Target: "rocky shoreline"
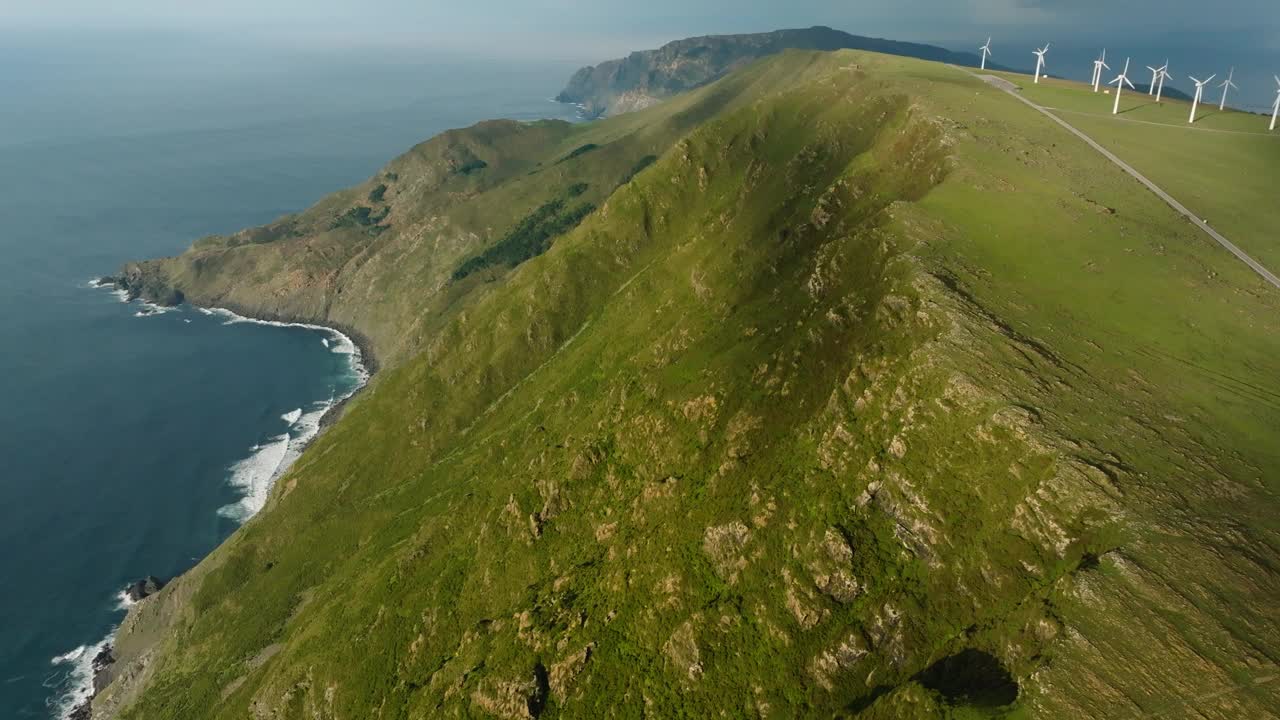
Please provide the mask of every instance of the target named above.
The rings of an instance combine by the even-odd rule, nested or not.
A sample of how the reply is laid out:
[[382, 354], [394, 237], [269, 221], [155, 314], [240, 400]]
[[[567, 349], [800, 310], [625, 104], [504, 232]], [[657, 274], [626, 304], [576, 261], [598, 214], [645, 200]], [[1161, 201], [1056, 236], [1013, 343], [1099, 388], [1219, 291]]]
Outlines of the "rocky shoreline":
[[[92, 690], [90, 696], [69, 712], [68, 720], [92, 720], [92, 701], [106, 686], [110, 680], [110, 671], [116, 661], [113, 644], [108, 642], [98, 652], [91, 661], [92, 673]], [[123, 594], [131, 605], [138, 603], [158, 593], [167, 583], [153, 575], [148, 576], [131, 583], [124, 589]]]
[[[308, 318], [285, 317], [277, 314], [269, 316], [227, 303], [212, 307], [191, 303], [182, 291], [173, 287], [157, 273], [148, 269], [148, 263], [130, 263], [117, 275], [102, 276], [91, 284], [96, 287], [110, 287], [123, 292], [125, 302], [138, 300], [162, 307], [175, 307], [184, 303], [208, 310], [225, 310], [250, 321], [256, 322], [304, 325], [337, 333], [351, 342], [356, 348], [355, 370], [363, 376], [362, 381], [350, 394], [334, 403], [319, 420], [319, 432], [305, 444], [310, 445], [328, 428], [335, 423], [348, 403], [366, 388], [379, 367], [369, 340], [356, 329], [329, 322], [316, 322]], [[114, 633], [92, 659], [92, 686], [90, 695], [65, 716], [70, 720], [93, 720], [93, 701], [119, 676], [119, 663], [129, 666], [130, 660], [116, 655]], [[137, 611], [139, 604], [156, 595], [171, 582], [149, 575], [127, 585], [121, 593], [132, 614]]]
[[[173, 286], [152, 268], [151, 262], [125, 264], [120, 274], [103, 276], [94, 282], [97, 287], [113, 287], [123, 292], [127, 301], [140, 300], [161, 307], [175, 307], [184, 303], [209, 310], [220, 309], [229, 311], [246, 319], [263, 322], [308, 325], [339, 333], [351, 341], [358, 349], [361, 365], [369, 378], [375, 375], [380, 365], [373, 351], [371, 341], [356, 328], [329, 320], [267, 312], [247, 308], [235, 303], [223, 301], [213, 304], [194, 302], [181, 290]], [[345, 402], [335, 404], [335, 408], [341, 407]]]

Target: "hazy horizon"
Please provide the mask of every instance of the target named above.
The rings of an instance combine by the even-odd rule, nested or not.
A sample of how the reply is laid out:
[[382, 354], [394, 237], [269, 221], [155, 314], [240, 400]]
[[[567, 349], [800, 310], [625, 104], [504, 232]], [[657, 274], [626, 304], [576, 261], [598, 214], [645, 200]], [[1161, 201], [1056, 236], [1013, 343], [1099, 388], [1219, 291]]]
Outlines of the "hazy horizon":
[[1269, 108], [1277, 90], [1270, 76], [1280, 73], [1280, 8], [1255, 0], [1223, 0], [1206, 15], [1201, 9], [1140, 0], [1115, 9], [1100, 1], [1032, 0], [926, 0], [889, 7], [824, 0], [800, 0], [786, 5], [722, 0], [654, 0], [638, 7], [620, 0], [512, 2], [508, 0], [466, 5], [405, 0], [225, 1], [212, 6], [177, 6], [157, 0], [123, 0], [108, 7], [88, 0], [48, 0], [0, 7], [0, 61], [10, 68], [32, 54], [67, 53], [63, 60], [70, 66], [104, 52], [136, 55], [162, 62], [167, 47], [185, 54], [198, 47], [206, 56], [202, 67], [213, 71], [227, 63], [256, 62], [264, 72], [320, 54], [330, 57], [373, 54], [415, 62], [441, 54], [494, 61], [533, 58], [579, 64], [594, 63], [692, 35], [737, 33], [825, 25], [854, 34], [933, 44], [969, 53], [992, 35], [995, 62], [1014, 67], [1030, 67], [1032, 47], [1052, 41], [1048, 69], [1051, 74], [1080, 79], [1088, 77], [1089, 61], [1104, 46], [1115, 59], [1131, 56], [1137, 69], [1170, 58], [1176, 87], [1188, 87], [1187, 74], [1224, 76], [1233, 65], [1240, 91], [1233, 104], [1256, 111]]

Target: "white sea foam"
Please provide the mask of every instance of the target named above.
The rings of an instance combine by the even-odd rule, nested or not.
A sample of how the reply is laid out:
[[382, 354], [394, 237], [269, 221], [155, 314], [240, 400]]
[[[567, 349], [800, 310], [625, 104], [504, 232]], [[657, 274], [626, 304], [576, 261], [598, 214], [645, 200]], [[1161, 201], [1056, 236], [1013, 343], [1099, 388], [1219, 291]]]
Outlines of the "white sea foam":
[[290, 435], [284, 434], [273, 438], [266, 443], [257, 447], [250, 456], [230, 466], [231, 475], [229, 483], [244, 493], [243, 497], [235, 503], [220, 508], [218, 514], [241, 523], [245, 522], [265, 506], [274, 480], [282, 472], [290, 441]]
[[117, 601], [116, 606], [117, 610], [126, 611], [135, 604], [137, 601], [132, 598], [129, 593], [128, 588], [124, 588], [116, 596]]
[[330, 347], [330, 343], [328, 338], [321, 338], [322, 343], [326, 348]]
[[113, 642], [116, 631], [113, 627], [109, 634], [96, 644], [80, 646], [66, 653], [53, 658], [51, 662], [58, 670], [46, 680], [45, 685], [55, 692], [49, 701], [49, 707], [54, 717], [60, 720], [67, 720], [75, 709], [92, 698], [94, 674], [93, 661], [101, 651]]
[[368, 381], [369, 375], [364, 365], [362, 355], [358, 346], [346, 334], [326, 326], [305, 323], [261, 320], [246, 317], [225, 308], [200, 308], [200, 312], [209, 315], [222, 317], [224, 325], [247, 323], [276, 327], [303, 328], [325, 333], [328, 337], [328, 345], [333, 353], [352, 356], [349, 361], [352, 374], [356, 382], [353, 390], [335, 401], [344, 400], [362, 387]]
[[105, 281], [103, 278], [94, 278], [87, 283], [87, 287], [93, 289], [107, 289], [123, 303], [130, 302], [127, 291], [118, 287], [112, 282]]
[[179, 306], [164, 306], [144, 301], [142, 301], [142, 306], [147, 310], [155, 314], [160, 314], [172, 312], [178, 310]]
[[223, 325], [250, 323], [278, 327], [298, 327], [325, 333], [324, 343], [332, 352], [348, 356], [351, 387], [340, 396], [314, 403], [305, 409], [299, 408], [283, 415], [282, 419], [289, 423], [289, 431], [252, 448], [250, 456], [230, 466], [230, 484], [245, 493], [239, 501], [221, 508], [218, 513], [242, 524], [264, 507], [276, 480], [283, 475], [311, 441], [318, 435], [324, 415], [339, 403], [347, 399], [367, 383], [369, 377], [359, 347], [342, 332], [321, 325], [252, 319], [223, 308], [198, 308], [204, 314], [223, 318]]
[[134, 317], [147, 317], [172, 312], [180, 309], [175, 306], [161, 306], [142, 299], [131, 300], [127, 291], [118, 287], [114, 283], [105, 281], [101, 278], [96, 278], [87, 282], [87, 287], [95, 289], [109, 289], [114, 296], [122, 303], [136, 302], [141, 308], [134, 313]]
[[146, 317], [164, 314], [180, 309], [175, 306], [163, 306], [143, 300], [138, 301], [141, 307], [140, 310], [134, 313], [134, 317]]
[[300, 415], [297, 421], [291, 426], [291, 435], [287, 451], [282, 462], [281, 475], [300, 456], [306, 447], [319, 433], [322, 418], [334, 405], [334, 401], [315, 402], [309, 411]]

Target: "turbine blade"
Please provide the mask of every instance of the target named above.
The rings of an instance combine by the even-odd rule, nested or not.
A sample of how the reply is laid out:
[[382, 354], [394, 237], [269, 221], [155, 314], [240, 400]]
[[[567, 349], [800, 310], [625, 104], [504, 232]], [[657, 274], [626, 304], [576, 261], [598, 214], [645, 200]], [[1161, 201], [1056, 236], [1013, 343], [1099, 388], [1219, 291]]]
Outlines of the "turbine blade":
[[1129, 78], [1124, 78], [1125, 83], [1132, 89], [1135, 89], [1133, 84], [1127, 79]]

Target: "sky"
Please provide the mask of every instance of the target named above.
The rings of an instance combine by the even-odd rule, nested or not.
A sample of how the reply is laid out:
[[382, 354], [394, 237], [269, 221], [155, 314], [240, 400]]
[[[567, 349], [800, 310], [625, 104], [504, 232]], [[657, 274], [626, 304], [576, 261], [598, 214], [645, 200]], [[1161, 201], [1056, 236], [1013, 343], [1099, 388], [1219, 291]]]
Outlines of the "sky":
[[1050, 54], [1049, 69], [1070, 76], [1088, 75], [1088, 62], [1101, 46], [1110, 47], [1109, 58], [1132, 52], [1140, 67], [1168, 54], [1176, 74], [1225, 72], [1231, 64], [1242, 65], [1236, 76], [1249, 84], [1249, 100], [1269, 104], [1275, 89], [1269, 75], [1280, 72], [1280, 0], [1216, 0], [1210, 4], [1180, 0], [898, 0], [894, 2], [855, 0], [111, 0], [0, 0], [0, 34], [42, 32], [71, 34], [232, 33], [240, 42], [268, 41], [300, 49], [377, 47], [387, 49], [414, 47], [510, 57], [536, 55], [587, 61], [600, 60], [694, 34], [748, 32], [823, 24], [857, 34], [931, 43], [968, 51], [992, 35], [998, 61], [1017, 67], [1029, 65], [1031, 45], [1052, 41], [1059, 52]]

